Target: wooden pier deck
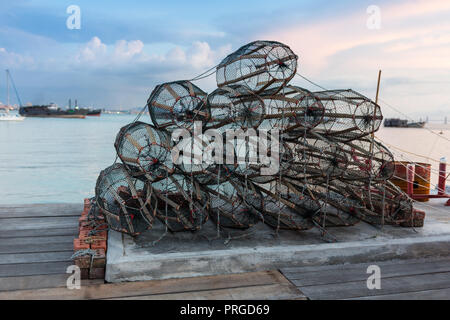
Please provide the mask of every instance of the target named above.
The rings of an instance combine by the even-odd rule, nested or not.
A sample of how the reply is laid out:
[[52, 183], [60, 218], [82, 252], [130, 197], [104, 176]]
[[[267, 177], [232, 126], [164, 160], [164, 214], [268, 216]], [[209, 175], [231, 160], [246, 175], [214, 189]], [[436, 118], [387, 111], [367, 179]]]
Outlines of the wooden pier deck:
[[108, 284], [101, 280], [83, 280], [81, 289], [70, 290], [66, 288], [66, 281], [69, 276], [66, 272], [67, 267], [73, 264], [70, 258], [73, 252], [73, 241], [78, 231], [78, 219], [83, 208], [82, 204], [39, 204], [33, 205], [0, 206], [0, 299], [301, 299], [450, 299], [450, 257], [443, 257], [430, 260], [408, 260], [374, 263], [380, 266], [382, 279], [380, 290], [368, 290], [366, 284], [368, 275], [366, 271], [369, 264], [355, 264], [306, 267], [296, 267], [286, 266], [280, 270], [176, 279]]

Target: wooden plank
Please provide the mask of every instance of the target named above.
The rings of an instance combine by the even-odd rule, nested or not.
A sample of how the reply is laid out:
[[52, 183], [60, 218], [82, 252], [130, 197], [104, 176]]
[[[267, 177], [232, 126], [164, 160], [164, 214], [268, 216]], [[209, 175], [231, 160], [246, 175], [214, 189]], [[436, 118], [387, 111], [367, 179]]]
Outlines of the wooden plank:
[[36, 228], [31, 229], [19, 230], [6, 230], [0, 232], [0, 241], [3, 241], [4, 239], [22, 237], [36, 237], [59, 236], [71, 236], [75, 237], [79, 232], [78, 228], [78, 224], [73, 226], [65, 228], [40, 228], [36, 229]]
[[299, 289], [310, 299], [344, 299], [379, 295], [396, 294], [428, 290], [443, 289], [450, 287], [450, 272], [445, 272], [441, 273], [436, 273], [408, 276], [388, 278], [381, 278], [381, 290], [368, 290], [366, 281], [360, 281], [310, 286], [300, 286]]
[[1, 240], [0, 243], [0, 247], [3, 246], [8, 246], [6, 245], [13, 246], [19, 244], [25, 245], [30, 244], [36, 244], [38, 243], [44, 245], [44, 244], [59, 243], [73, 243], [73, 239], [74, 239], [73, 235], [67, 235], [61, 236], [55, 235], [57, 236], [26, 237], [22, 237], [6, 238]]
[[108, 284], [84, 287], [79, 290], [55, 289], [25, 290], [20, 291], [0, 292], [0, 299], [105, 299], [140, 296], [163, 294], [186, 292], [192, 292], [206, 290], [213, 290], [277, 284], [286, 285], [286, 280], [277, 270], [267, 271], [237, 274], [172, 279]]
[[351, 299], [349, 300], [368, 300], [366, 299], [375, 300], [449, 300], [450, 296], [450, 288], [443, 288], [445, 289], [428, 290], [413, 292], [395, 294], [379, 295], [366, 297], [362, 297]]
[[[67, 278], [71, 275], [66, 273], [67, 274], [40, 275], [25, 276], [15, 277], [6, 277], [0, 278], [0, 291], [28, 290], [35, 289], [51, 288], [66, 287]], [[81, 286], [91, 285], [104, 283], [104, 281], [99, 279], [100, 280], [81, 280]]]
[[[49, 243], [44, 243], [44, 244], [37, 242], [34, 244], [21, 244], [21, 243], [13, 245], [6, 245], [0, 244], [0, 259], [2, 259], [2, 254], [29, 253], [52, 252], [68, 251], [73, 252], [73, 237], [71, 242]], [[8, 239], [14, 239], [13, 237]]]
[[[367, 268], [370, 264], [365, 264], [357, 267], [351, 266], [344, 270], [330, 270], [314, 272], [292, 273], [284, 273], [285, 276], [297, 286], [306, 286], [326, 284], [348, 282], [368, 279]], [[450, 263], [449, 259], [444, 261], [440, 261], [404, 264], [393, 264], [380, 266], [381, 276], [383, 278], [431, 273], [444, 272], [450, 272]]]
[[39, 263], [17, 264], [0, 264], [0, 277], [9, 277], [20, 276], [37, 275], [60, 274], [66, 272], [68, 266], [73, 265], [73, 261], [66, 261], [62, 262], [55, 262]]
[[212, 290], [163, 294], [114, 298], [117, 300], [286, 300], [291, 299], [302, 300], [306, 300], [306, 298], [295, 286], [282, 284], [273, 284], [271, 285], [267, 285], [244, 287], [231, 288]]
[[83, 203], [77, 203], [75, 204], [41, 204], [19, 205], [0, 205], [0, 219], [18, 218], [29, 217], [44, 217], [67, 216], [80, 216], [83, 209]]
[[0, 254], [0, 265], [9, 264], [36, 263], [49, 262], [71, 261], [71, 257], [73, 253], [73, 249], [69, 251], [53, 252], [22, 253]]
[[21, 230], [36, 229], [43, 228], [41, 229], [56, 228], [69, 228], [78, 225], [79, 216], [71, 216], [67, 217], [54, 217], [42, 218], [38, 217], [26, 218], [20, 218], [2, 219], [0, 226], [0, 232], [7, 230]]
[[381, 268], [385, 266], [396, 265], [407, 265], [419, 263], [429, 263], [433, 264], [436, 262], [446, 261], [450, 263], [450, 257], [440, 257], [442, 258], [424, 259], [419, 259], [397, 260], [381, 261], [371, 262], [352, 264], [344, 264], [324, 265], [312, 266], [290, 267], [285, 267], [280, 269], [283, 274], [300, 273], [319, 272], [331, 270], [337, 271], [354, 269], [355, 270], [369, 266], [375, 264]]

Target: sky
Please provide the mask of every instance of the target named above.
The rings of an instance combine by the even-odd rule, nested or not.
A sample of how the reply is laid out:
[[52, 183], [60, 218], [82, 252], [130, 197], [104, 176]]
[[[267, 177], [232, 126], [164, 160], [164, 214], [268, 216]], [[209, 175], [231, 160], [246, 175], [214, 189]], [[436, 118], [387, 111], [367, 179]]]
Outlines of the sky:
[[[384, 116], [401, 116], [395, 109], [414, 118], [440, 119], [450, 115], [450, 0], [359, 1], [285, 0], [170, 1], [44, 0], [0, 0], [0, 68], [10, 70], [23, 103], [42, 104], [53, 102], [66, 107], [69, 98], [78, 100], [80, 106], [115, 108], [134, 108], [144, 106], [155, 85], [169, 81], [193, 78], [204, 71], [215, 66], [226, 56], [246, 43], [257, 40], [274, 40], [289, 45], [299, 57], [298, 72], [326, 89], [353, 89], [371, 98], [375, 98], [378, 69], [382, 70], [380, 102]], [[80, 29], [69, 29], [66, 23], [72, 13], [66, 11], [71, 4], [80, 8]], [[207, 92], [215, 90], [215, 75], [195, 83]], [[291, 82], [314, 91], [321, 89], [296, 76]], [[0, 101], [6, 102], [6, 87], [4, 77], [0, 75]], [[11, 103], [18, 103], [13, 94]]]

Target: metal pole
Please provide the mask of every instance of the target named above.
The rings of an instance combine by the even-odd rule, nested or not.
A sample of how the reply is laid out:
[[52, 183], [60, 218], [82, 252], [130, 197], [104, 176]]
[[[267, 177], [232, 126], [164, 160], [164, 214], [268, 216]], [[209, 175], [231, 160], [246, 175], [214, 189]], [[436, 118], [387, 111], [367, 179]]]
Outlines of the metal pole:
[[7, 107], [9, 108], [10, 101], [9, 88], [9, 71], [7, 68], [6, 72], [6, 76], [7, 92]]
[[438, 189], [438, 195], [443, 195], [445, 194], [446, 182], [446, 160], [444, 157], [440, 159], [439, 170]]

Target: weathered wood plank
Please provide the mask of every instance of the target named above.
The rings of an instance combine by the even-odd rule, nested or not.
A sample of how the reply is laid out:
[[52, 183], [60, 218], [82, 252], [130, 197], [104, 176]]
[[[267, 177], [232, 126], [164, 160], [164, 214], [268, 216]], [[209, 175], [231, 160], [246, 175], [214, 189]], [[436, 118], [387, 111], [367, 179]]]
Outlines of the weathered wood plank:
[[2, 254], [28, 253], [50, 252], [73, 251], [73, 242], [48, 243], [44, 243], [44, 244], [37, 242], [34, 244], [21, 244], [21, 243], [13, 245], [6, 245], [0, 244], [0, 261], [2, 258]]
[[45, 217], [68, 216], [80, 216], [83, 209], [83, 205], [81, 201], [80, 203], [73, 204], [41, 204], [19, 205], [0, 205], [0, 219], [20, 218], [33, 217]]
[[78, 225], [79, 216], [70, 216], [66, 217], [28, 218], [20, 218], [2, 219], [0, 225], [0, 232], [7, 230], [21, 230], [34, 229], [63, 228], [69, 228]]
[[450, 288], [443, 288], [445, 289], [428, 290], [413, 292], [401, 293], [395, 294], [379, 295], [366, 297], [362, 297], [351, 299], [349, 300], [369, 300], [367, 299], [374, 300], [450, 300]]
[[74, 263], [71, 261], [65, 261], [63, 262], [55, 262], [39, 263], [17, 264], [0, 264], [0, 277], [26, 276], [31, 275], [39, 275], [58, 274], [65, 273], [68, 267]]
[[368, 290], [366, 281], [360, 281], [310, 286], [299, 286], [299, 288], [309, 299], [344, 299], [379, 295], [396, 294], [419, 291], [450, 288], [450, 272], [443, 272], [409, 276], [386, 278], [381, 279], [381, 290]]
[[13, 246], [19, 244], [25, 245], [30, 244], [42, 244], [42, 245], [54, 243], [72, 243], [74, 238], [72, 235], [66, 235], [64, 236], [51, 236], [29, 237], [22, 237], [6, 238], [1, 240], [0, 243], [0, 247], [3, 246]]
[[42, 228], [36, 229], [14, 230], [6, 230], [0, 232], [0, 241], [3, 241], [4, 239], [22, 237], [36, 237], [59, 236], [76, 236], [78, 233], [78, 224], [67, 228]]
[[224, 289], [279, 284], [287, 286], [286, 281], [282, 275], [276, 270], [258, 272], [212, 276], [160, 280], [107, 284], [83, 287], [79, 290], [55, 289], [25, 290], [20, 291], [0, 292], [0, 299], [106, 299], [128, 297], [162, 294]]
[[[306, 286], [326, 284], [348, 282], [362, 280], [366, 280], [370, 276], [366, 273], [367, 267], [371, 264], [364, 264], [357, 267], [351, 266], [344, 270], [332, 270], [302, 273], [284, 273], [284, 275], [296, 285], [299, 286]], [[380, 265], [373, 263], [381, 267], [380, 268], [382, 278], [403, 276], [412, 275], [441, 272], [450, 272], [450, 260], [446, 260], [442, 261], [424, 262], [420, 263]]]
[[279, 269], [283, 274], [298, 273], [306, 273], [313, 272], [313, 273], [332, 270], [335, 271], [348, 270], [352, 269], [356, 270], [374, 264], [376, 264], [381, 267], [385, 266], [394, 265], [406, 265], [418, 263], [432, 263], [442, 261], [450, 261], [450, 257], [438, 257], [431, 259], [418, 259], [398, 260], [382, 261], [362, 263], [352, 264], [345, 264], [323, 265], [313, 266], [291, 267], [286, 267]]
[[69, 261], [73, 253], [73, 249], [69, 251], [53, 252], [22, 253], [0, 254], [0, 265], [9, 264], [21, 264], [43, 262], [58, 262]]
[[245, 287], [227, 288], [223, 289], [176, 293], [139, 296], [126, 297], [116, 298], [116, 300], [196, 300], [288, 300], [292, 299], [301, 300], [306, 300], [306, 298], [295, 286], [283, 284], [274, 284], [270, 285], [266, 285]]
[[[10, 277], [6, 277], [0, 278], [0, 291], [28, 290], [35, 289], [51, 288], [66, 287], [66, 283], [68, 278], [71, 274], [55, 274], [51, 275], [34, 275], [30, 276]], [[98, 279], [100, 280], [81, 280], [81, 286], [85, 286], [89, 285], [100, 284], [105, 281]]]

